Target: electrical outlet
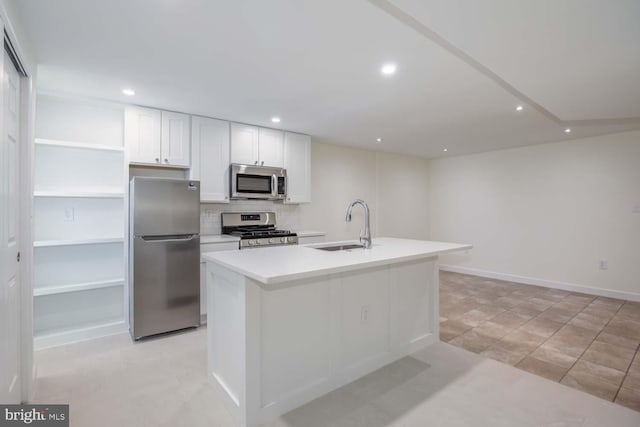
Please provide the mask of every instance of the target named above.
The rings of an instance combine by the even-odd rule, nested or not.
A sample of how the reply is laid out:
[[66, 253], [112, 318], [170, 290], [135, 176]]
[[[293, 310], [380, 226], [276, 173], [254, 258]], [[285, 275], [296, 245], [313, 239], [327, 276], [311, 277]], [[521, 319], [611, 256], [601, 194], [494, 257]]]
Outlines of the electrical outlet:
[[606, 260], [600, 260], [599, 264], [599, 268], [602, 270], [607, 270], [608, 268], [608, 261]]
[[66, 222], [70, 222], [75, 221], [75, 208], [73, 207], [65, 207], [64, 212], [64, 221]]
[[361, 308], [361, 323], [367, 323], [369, 319], [370, 306], [368, 305], [366, 305]]

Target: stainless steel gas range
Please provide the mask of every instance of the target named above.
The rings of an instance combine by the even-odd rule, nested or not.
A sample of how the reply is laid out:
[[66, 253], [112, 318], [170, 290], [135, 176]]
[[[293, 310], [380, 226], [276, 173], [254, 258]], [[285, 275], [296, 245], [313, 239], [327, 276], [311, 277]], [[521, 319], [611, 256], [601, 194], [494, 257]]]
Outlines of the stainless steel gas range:
[[244, 249], [298, 244], [298, 236], [294, 233], [288, 230], [282, 230], [276, 229], [276, 217], [274, 212], [224, 212], [221, 219], [222, 233], [240, 237], [239, 249]]

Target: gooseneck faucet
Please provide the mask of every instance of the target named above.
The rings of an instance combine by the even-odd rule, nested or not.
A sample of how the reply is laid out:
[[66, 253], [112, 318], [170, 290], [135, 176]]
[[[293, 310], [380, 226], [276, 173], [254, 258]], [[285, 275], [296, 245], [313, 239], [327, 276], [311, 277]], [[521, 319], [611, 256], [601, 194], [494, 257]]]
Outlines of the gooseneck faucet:
[[370, 227], [370, 211], [368, 206], [366, 202], [360, 199], [355, 199], [349, 206], [346, 213], [345, 221], [350, 222], [352, 218], [352, 210], [355, 205], [359, 204], [363, 206], [365, 213], [365, 226], [363, 231], [361, 231], [360, 237], [360, 241], [365, 249], [369, 249], [372, 247], [372, 243]]

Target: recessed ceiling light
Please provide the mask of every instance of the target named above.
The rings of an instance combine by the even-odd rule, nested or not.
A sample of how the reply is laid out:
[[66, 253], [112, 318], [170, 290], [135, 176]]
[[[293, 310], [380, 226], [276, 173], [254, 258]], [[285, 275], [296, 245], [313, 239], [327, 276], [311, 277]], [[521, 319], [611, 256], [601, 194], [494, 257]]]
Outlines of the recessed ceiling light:
[[377, 138], [376, 141], [378, 142], [382, 142], [382, 138]]
[[449, 150], [446, 148], [444, 148], [443, 151], [446, 152]]
[[566, 133], [571, 133], [571, 128], [567, 128], [563, 131]]
[[280, 123], [281, 121], [282, 120], [278, 117], [272, 117], [271, 120], [273, 123]]
[[132, 89], [126, 88], [122, 90], [122, 93], [127, 96], [133, 96], [135, 95], [135, 91]]
[[385, 63], [381, 69], [382, 74], [387, 75], [393, 75], [396, 71], [396, 65], [392, 63], [387, 63], [386, 65]]
[[522, 105], [518, 105], [516, 108], [516, 111], [522, 111], [524, 107]]

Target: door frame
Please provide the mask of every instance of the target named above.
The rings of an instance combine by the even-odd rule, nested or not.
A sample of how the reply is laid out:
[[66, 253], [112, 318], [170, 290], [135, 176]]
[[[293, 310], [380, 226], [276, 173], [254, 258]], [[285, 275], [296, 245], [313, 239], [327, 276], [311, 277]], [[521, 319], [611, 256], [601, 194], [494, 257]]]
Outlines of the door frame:
[[[35, 74], [36, 66], [25, 53], [24, 48], [12, 23], [5, 4], [0, 4], [0, 26], [3, 36], [3, 40], [8, 40], [12, 53], [20, 63], [19, 72], [21, 71], [19, 109], [20, 118], [19, 129], [19, 192], [20, 218], [18, 225], [19, 229], [19, 246], [21, 257], [19, 268], [20, 284], [20, 335], [21, 339], [20, 352], [21, 398], [22, 402], [28, 402], [32, 400], [35, 389], [36, 370], [33, 354], [34, 345], [33, 316], [33, 172], [36, 97], [35, 90]], [[4, 124], [0, 122], [0, 133]]]

